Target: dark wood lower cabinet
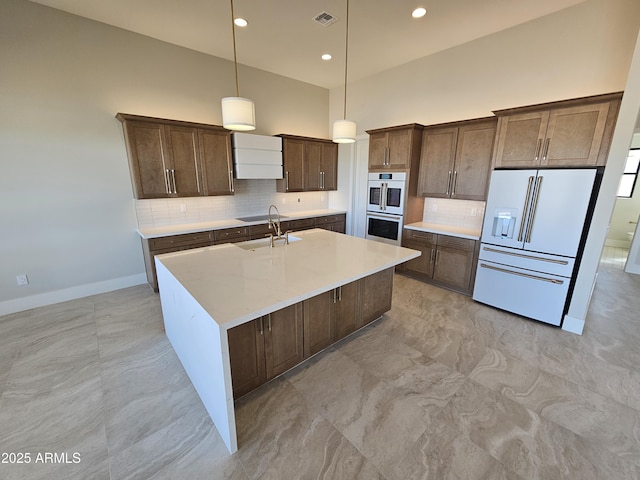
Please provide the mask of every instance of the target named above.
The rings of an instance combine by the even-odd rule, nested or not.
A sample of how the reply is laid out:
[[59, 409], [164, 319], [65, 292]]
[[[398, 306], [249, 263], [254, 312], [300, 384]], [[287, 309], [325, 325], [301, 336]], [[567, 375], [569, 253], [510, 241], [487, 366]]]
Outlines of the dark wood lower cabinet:
[[228, 337], [232, 382], [234, 398], [238, 398], [300, 363], [305, 359], [319, 352], [379, 317], [391, 308], [391, 303], [394, 268], [385, 270], [321, 294], [228, 330]]
[[228, 338], [232, 380], [234, 398], [238, 398], [261, 385], [266, 381], [266, 367], [264, 357], [264, 327], [262, 318], [234, 327], [228, 331]]
[[304, 357], [303, 350], [303, 328], [302, 303], [298, 303], [277, 311], [263, 317], [264, 327], [266, 376], [268, 380], [288, 370], [302, 361]]

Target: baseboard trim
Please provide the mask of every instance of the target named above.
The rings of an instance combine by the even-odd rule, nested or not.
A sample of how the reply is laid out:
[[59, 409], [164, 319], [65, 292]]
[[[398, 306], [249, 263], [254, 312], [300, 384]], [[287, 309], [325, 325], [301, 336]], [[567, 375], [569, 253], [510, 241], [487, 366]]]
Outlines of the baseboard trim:
[[568, 315], [565, 315], [564, 320], [562, 326], [562, 330], [570, 332], [578, 335], [582, 335], [585, 323], [583, 319], [572, 317]]
[[146, 274], [143, 273], [115, 279], [72, 287], [68, 288], [0, 302], [0, 315], [6, 315], [44, 306], [50, 305], [89, 296], [147, 283]]

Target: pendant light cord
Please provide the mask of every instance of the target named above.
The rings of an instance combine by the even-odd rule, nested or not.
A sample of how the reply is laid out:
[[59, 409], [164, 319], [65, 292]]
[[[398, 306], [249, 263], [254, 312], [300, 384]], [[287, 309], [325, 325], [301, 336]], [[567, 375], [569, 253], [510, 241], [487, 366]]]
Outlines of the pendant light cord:
[[[236, 93], [236, 97], [239, 97], [238, 71], [237, 60], [236, 42], [235, 29], [235, 20], [233, 0], [230, 0], [231, 8], [232, 31], [233, 41], [234, 62], [235, 72], [235, 79]], [[346, 104], [345, 107], [346, 109]]]
[[345, 32], [346, 30], [345, 39], [345, 67], [344, 94], [344, 98], [343, 117], [346, 121], [347, 90], [347, 79], [348, 57], [349, 30], [349, 0], [347, 0], [346, 17], [346, 25]]

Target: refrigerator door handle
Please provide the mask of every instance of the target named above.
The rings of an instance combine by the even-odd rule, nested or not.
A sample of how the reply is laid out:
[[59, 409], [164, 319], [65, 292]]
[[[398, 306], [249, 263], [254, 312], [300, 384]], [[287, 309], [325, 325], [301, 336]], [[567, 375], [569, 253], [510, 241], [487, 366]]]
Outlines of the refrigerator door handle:
[[522, 213], [522, 219], [519, 231], [518, 242], [522, 242], [523, 238], [524, 230], [526, 222], [530, 196], [533, 183], [534, 179], [534, 176], [530, 176], [528, 181], [528, 185], [523, 208]]
[[531, 243], [531, 235], [535, 218], [537, 205], [540, 193], [542, 183], [544, 176], [538, 176], [535, 184], [532, 203], [531, 207], [531, 211], [527, 228], [525, 236], [525, 243]]
[[543, 281], [551, 283], [558, 285], [563, 285], [564, 281], [556, 279], [544, 277], [505, 269], [497, 267], [483, 263], [481, 263], [480, 266], [481, 268], [485, 268], [501, 272], [501, 273], [505, 273], [519, 276], [536, 280]]

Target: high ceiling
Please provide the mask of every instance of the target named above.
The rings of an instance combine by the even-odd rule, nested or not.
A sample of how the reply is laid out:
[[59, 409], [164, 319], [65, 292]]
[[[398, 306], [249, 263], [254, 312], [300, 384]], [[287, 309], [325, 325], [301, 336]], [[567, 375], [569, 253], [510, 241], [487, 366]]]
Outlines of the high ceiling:
[[[348, 73], [350, 82], [511, 27], [580, 3], [586, 0], [350, 0]], [[342, 85], [344, 81], [345, 31], [346, 0], [234, 0], [235, 15], [248, 19], [249, 26], [236, 29], [238, 62], [247, 65], [326, 88]], [[34, 0], [34, 2], [222, 58], [233, 60], [230, 1], [225, 0]], [[338, 19], [330, 26], [321, 26], [313, 18], [325, 11]], [[416, 6], [424, 6], [428, 12], [422, 19], [412, 19], [411, 12]], [[327, 62], [320, 59], [322, 53], [330, 53], [334, 58]]]

